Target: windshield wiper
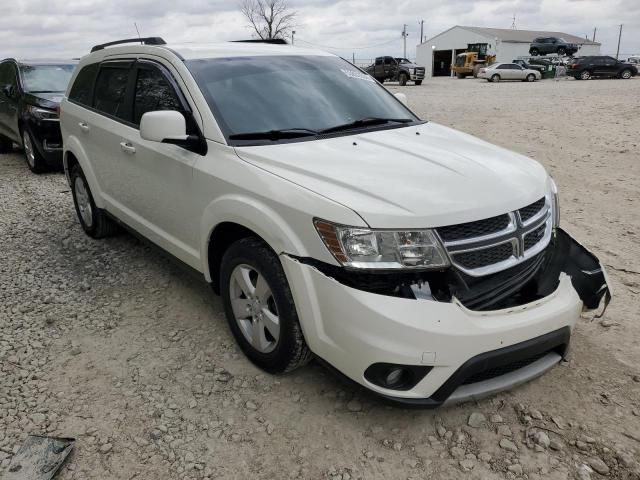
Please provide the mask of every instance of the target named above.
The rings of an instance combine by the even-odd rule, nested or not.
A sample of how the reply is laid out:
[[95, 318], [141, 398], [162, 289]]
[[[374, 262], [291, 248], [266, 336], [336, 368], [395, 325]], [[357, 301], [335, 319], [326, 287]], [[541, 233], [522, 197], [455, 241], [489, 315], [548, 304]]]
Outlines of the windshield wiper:
[[401, 124], [413, 122], [415, 120], [408, 118], [396, 118], [398, 119], [390, 118], [368, 117], [344, 124], [328, 128], [320, 131], [321, 134], [350, 130], [360, 128], [365, 128], [371, 126], [381, 125], [389, 123], [401, 123]]
[[318, 135], [320, 132], [314, 130], [302, 128], [293, 128], [289, 129], [285, 129], [265, 131], [255, 132], [248, 132], [229, 135], [229, 139], [234, 140], [270, 140], [275, 141], [285, 139], [313, 136]]

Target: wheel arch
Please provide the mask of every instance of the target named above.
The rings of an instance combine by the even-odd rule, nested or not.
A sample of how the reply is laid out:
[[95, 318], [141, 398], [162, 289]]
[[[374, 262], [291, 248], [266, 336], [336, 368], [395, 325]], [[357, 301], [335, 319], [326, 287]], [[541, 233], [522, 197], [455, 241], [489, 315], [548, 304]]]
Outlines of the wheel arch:
[[103, 208], [105, 207], [98, 181], [93, 169], [89, 161], [86, 152], [78, 140], [74, 136], [64, 140], [63, 165], [64, 170], [68, 183], [70, 180], [70, 171], [74, 164], [78, 164], [82, 170], [89, 185], [95, 203], [98, 208]]

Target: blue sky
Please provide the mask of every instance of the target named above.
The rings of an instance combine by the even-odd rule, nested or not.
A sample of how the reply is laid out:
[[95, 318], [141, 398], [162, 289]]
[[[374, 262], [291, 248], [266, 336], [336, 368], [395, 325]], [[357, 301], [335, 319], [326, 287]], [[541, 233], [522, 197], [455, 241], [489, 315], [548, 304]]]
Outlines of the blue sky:
[[[346, 57], [369, 58], [384, 54], [398, 55], [402, 53], [402, 24], [408, 24], [407, 48], [409, 57], [415, 55], [415, 47], [419, 40], [419, 20], [425, 20], [425, 36], [430, 37], [456, 24], [503, 28], [510, 28], [515, 13], [517, 27], [523, 29], [560, 31], [581, 36], [592, 35], [594, 27], [598, 29], [596, 40], [603, 44], [602, 53], [615, 53], [619, 23], [624, 23], [621, 54], [640, 54], [640, 0], [447, 0], [289, 0], [290, 6], [297, 11], [296, 38], [300, 45], [318, 45]], [[137, 23], [143, 36], [161, 36], [169, 42], [198, 41], [211, 42], [251, 37], [251, 33], [239, 11], [239, 2], [227, 0], [21, 0], [4, 4], [0, 24], [0, 57], [78, 57], [87, 53], [93, 44], [136, 35], [133, 23]]]

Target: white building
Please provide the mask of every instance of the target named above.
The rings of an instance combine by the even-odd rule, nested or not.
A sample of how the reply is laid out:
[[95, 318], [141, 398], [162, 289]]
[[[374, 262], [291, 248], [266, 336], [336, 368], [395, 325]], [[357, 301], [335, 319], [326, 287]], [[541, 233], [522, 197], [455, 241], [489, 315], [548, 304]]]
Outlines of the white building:
[[539, 37], [561, 37], [569, 43], [575, 43], [581, 46], [577, 55], [585, 56], [590, 55], [600, 55], [600, 44], [581, 37], [560, 32], [537, 31], [460, 26], [454, 26], [417, 46], [417, 64], [426, 67], [425, 77], [438, 76], [450, 76], [450, 65], [454, 62], [456, 54], [466, 51], [468, 44], [477, 43], [483, 43], [488, 44], [488, 54], [496, 54], [498, 62], [509, 62], [521, 56], [529, 56], [529, 46], [533, 39]]

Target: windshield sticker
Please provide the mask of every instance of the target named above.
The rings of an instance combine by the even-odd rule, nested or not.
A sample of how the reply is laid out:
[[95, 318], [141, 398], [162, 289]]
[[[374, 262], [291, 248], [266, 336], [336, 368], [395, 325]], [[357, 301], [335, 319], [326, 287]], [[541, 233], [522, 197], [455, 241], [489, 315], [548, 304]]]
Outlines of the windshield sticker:
[[345, 69], [341, 69], [341, 70], [344, 74], [350, 78], [352, 78], [376, 83], [375, 82], [375, 80], [369, 75], [358, 71]]

